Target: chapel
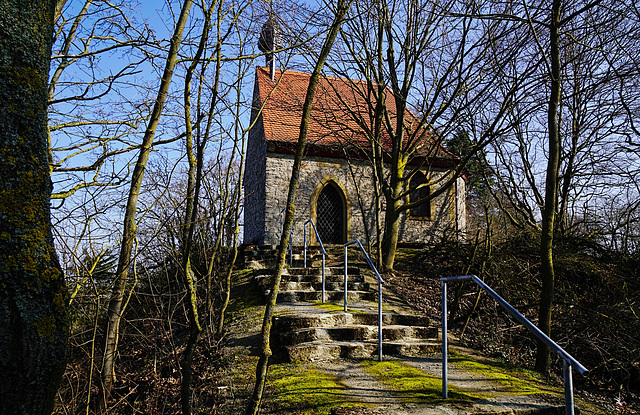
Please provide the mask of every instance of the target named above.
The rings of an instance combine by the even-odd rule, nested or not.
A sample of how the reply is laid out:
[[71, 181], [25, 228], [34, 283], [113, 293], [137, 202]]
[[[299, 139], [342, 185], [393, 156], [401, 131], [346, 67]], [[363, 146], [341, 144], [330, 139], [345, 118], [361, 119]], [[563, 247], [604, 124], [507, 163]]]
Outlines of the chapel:
[[[303, 225], [309, 219], [313, 219], [323, 244], [341, 244], [355, 239], [376, 243], [376, 211], [380, 223], [384, 223], [385, 205], [376, 204], [374, 184], [374, 170], [370, 161], [371, 145], [370, 131], [372, 122], [371, 93], [366, 82], [338, 77], [322, 76], [314, 97], [305, 153], [302, 163], [296, 197], [292, 241], [295, 246], [303, 243]], [[251, 118], [251, 129], [248, 137], [244, 181], [244, 243], [277, 245], [280, 240], [284, 213], [304, 102], [311, 74], [288, 70], [276, 70], [272, 51], [280, 47], [280, 29], [271, 17], [263, 29], [259, 43], [260, 50], [266, 53], [266, 67], [256, 67]], [[465, 176], [456, 179], [452, 186], [432, 200], [404, 213], [400, 220], [399, 243], [414, 243], [433, 244], [445, 237], [462, 238], [466, 227]], [[423, 145], [418, 146], [407, 167], [416, 171], [411, 178], [410, 189], [422, 185], [407, 197], [412, 200], [422, 198], [431, 191], [430, 184], [450, 176], [458, 158], [435, 142], [431, 133], [425, 132]], [[407, 128], [420, 123], [408, 109], [404, 117]], [[381, 146], [384, 152], [390, 151], [390, 138], [382, 134]], [[394, 100], [392, 92], [386, 88], [383, 99]], [[311, 244], [317, 243], [315, 235], [307, 228]]]
[[[310, 218], [315, 222], [323, 244], [341, 244], [356, 238], [363, 241], [375, 235], [375, 202], [373, 186], [373, 169], [366, 154], [368, 145], [352, 111], [368, 111], [368, 106], [359, 102], [358, 82], [334, 77], [323, 77], [316, 93], [295, 202], [293, 244], [303, 244], [303, 223]], [[252, 126], [248, 139], [244, 183], [245, 204], [244, 211], [244, 243], [249, 244], [279, 244], [282, 222], [301, 119], [301, 112], [311, 74], [293, 71], [274, 71], [272, 79], [269, 68], [259, 66], [256, 70], [251, 120]], [[435, 243], [447, 233], [463, 234], [466, 222], [464, 177], [460, 177], [450, 189], [432, 200], [408, 212], [401, 220], [399, 242]], [[426, 164], [423, 157], [414, 157], [411, 162], [425, 164], [425, 171], [416, 173], [412, 180], [434, 182], [440, 176], [449, 174], [456, 157], [441, 148]], [[429, 191], [429, 186], [419, 189], [418, 197]], [[381, 214], [384, 219], [384, 205]]]

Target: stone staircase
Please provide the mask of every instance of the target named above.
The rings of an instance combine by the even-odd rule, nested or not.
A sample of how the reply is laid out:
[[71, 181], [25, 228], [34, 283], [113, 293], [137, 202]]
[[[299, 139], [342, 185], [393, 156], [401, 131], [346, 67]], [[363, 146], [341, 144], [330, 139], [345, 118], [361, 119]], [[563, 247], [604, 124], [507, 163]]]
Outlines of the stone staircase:
[[[286, 361], [310, 361], [340, 358], [367, 358], [378, 356], [377, 282], [369, 271], [358, 266], [348, 267], [347, 299], [349, 312], [344, 312], [342, 308], [344, 297], [344, 271], [342, 246], [328, 248], [329, 257], [325, 269], [325, 303], [322, 304], [322, 283], [321, 252], [316, 248], [307, 251], [307, 268], [303, 267], [303, 255], [300, 248], [294, 248], [293, 265], [284, 270], [277, 300], [278, 308], [272, 331], [272, 344], [275, 351], [279, 351]], [[437, 341], [438, 330], [427, 317], [403, 313], [385, 303], [383, 311], [383, 342], [382, 351], [383, 355], [408, 356], [423, 355], [438, 350], [439, 345]], [[259, 292], [267, 297], [271, 284], [277, 249], [271, 245], [245, 248], [245, 265], [254, 269], [254, 275]], [[383, 302], [386, 295], [383, 288]], [[354, 251], [353, 258], [357, 257]]]
[[[342, 246], [330, 248], [325, 273], [326, 302], [321, 304], [322, 273], [319, 250], [314, 249], [307, 253], [308, 268], [303, 267], [303, 258], [300, 249], [294, 250], [293, 264], [283, 272], [272, 330], [271, 348], [284, 361], [321, 371], [338, 378], [344, 388], [331, 393], [340, 394], [357, 403], [352, 406], [332, 408], [330, 413], [336, 415], [378, 415], [383, 414], [410, 415], [425, 415], [498, 414], [507, 415], [564, 414], [562, 395], [557, 389], [540, 388], [540, 393], [531, 394], [518, 389], [518, 383], [500, 372], [493, 376], [493, 370], [481, 373], [460, 363], [449, 362], [450, 385], [454, 385], [461, 391], [479, 396], [472, 402], [456, 403], [455, 399], [448, 402], [436, 399], [436, 403], [415, 402], [381, 384], [373, 376], [362, 369], [361, 362], [378, 357], [377, 281], [371, 272], [358, 266], [348, 267], [348, 312], [343, 311], [344, 289], [343, 285]], [[400, 361], [434, 378], [441, 376], [440, 345], [437, 327], [426, 317], [413, 314], [402, 303], [383, 287], [383, 306], [382, 351], [386, 361]], [[254, 269], [254, 281], [266, 300], [272, 279], [277, 249], [272, 246], [251, 246], [244, 249], [245, 267]], [[458, 347], [460, 355], [473, 356], [475, 352]], [[356, 258], [355, 251], [349, 258], [351, 266]], [[473, 358], [474, 366], [484, 358]], [[417, 389], [415, 393], [424, 393], [423, 389]]]
[[[340, 313], [308, 314], [275, 317], [274, 328], [278, 336], [275, 344], [281, 347], [288, 361], [310, 361], [340, 358], [370, 358], [378, 355], [378, 340], [377, 315], [372, 313]], [[427, 339], [435, 339], [437, 335], [437, 328], [431, 327], [428, 319], [413, 316], [387, 313], [383, 315], [383, 355], [409, 356], [434, 352], [438, 345], [431, 341], [423, 341]]]

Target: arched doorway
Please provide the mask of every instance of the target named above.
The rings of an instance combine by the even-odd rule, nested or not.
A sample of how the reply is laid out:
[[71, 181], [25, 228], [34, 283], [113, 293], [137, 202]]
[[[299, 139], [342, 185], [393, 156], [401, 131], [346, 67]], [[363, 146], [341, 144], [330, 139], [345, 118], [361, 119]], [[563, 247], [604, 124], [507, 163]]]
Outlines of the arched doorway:
[[321, 189], [316, 200], [316, 224], [319, 235], [324, 244], [342, 244], [346, 242], [346, 228], [345, 224], [346, 220], [346, 211], [345, 200], [341, 190], [336, 184], [331, 181]]

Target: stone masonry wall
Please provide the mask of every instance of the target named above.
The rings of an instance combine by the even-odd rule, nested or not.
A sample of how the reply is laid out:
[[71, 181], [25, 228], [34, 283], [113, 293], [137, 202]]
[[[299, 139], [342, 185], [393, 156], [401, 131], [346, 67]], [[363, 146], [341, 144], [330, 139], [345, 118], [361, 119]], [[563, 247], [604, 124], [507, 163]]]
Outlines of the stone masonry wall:
[[[247, 148], [244, 181], [243, 185], [245, 198], [244, 203], [244, 229], [243, 242], [247, 244], [260, 244], [264, 243], [265, 234], [266, 174], [266, 161], [267, 145], [264, 139], [261, 139], [260, 132], [263, 131], [262, 122], [262, 117], [259, 117], [255, 126], [250, 130]], [[255, 119], [255, 114], [252, 114], [252, 119]]]
[[[372, 169], [365, 160], [352, 160], [351, 170], [345, 160], [326, 157], [309, 157], [302, 162], [300, 179], [296, 197], [295, 209], [293, 243], [300, 246], [303, 242], [303, 224], [311, 215], [312, 194], [323, 180], [332, 179], [341, 187], [346, 190], [348, 203], [348, 240], [359, 238], [365, 244], [367, 230], [374, 244], [376, 240], [375, 231], [375, 207], [372, 186]], [[432, 220], [415, 219], [403, 214], [401, 220], [399, 237], [401, 242], [434, 243], [442, 238], [445, 232], [452, 232], [456, 230], [455, 217], [464, 218], [464, 180], [459, 179], [459, 201], [457, 210], [453, 201], [455, 191], [452, 189], [432, 201]], [[266, 187], [264, 211], [264, 239], [259, 241], [268, 244], [278, 244], [281, 230], [281, 211], [285, 207], [294, 155], [267, 153], [265, 180]], [[245, 212], [245, 239], [247, 235], [247, 227], [252, 228], [256, 226], [248, 221], [259, 220], [253, 216], [256, 212], [252, 210], [252, 215], [248, 217]], [[431, 172], [432, 179], [443, 176], [447, 172], [443, 171]], [[384, 223], [384, 212], [382, 212], [381, 223]], [[357, 187], [360, 191], [360, 201], [358, 197]], [[248, 244], [252, 240], [244, 239]], [[259, 235], [255, 232], [249, 235]]]

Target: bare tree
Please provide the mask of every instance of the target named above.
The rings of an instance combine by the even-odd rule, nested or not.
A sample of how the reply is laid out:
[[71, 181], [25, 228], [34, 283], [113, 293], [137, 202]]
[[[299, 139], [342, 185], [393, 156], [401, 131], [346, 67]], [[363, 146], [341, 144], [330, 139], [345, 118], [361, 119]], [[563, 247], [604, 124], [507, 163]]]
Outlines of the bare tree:
[[[130, 2], [108, 2], [101, 0], [87, 0], [81, 3], [73, 2], [61, 8], [56, 20], [50, 80], [48, 89], [51, 142], [51, 166], [55, 189], [51, 198], [65, 200], [81, 189], [96, 186], [115, 186], [126, 181], [129, 170], [122, 167], [117, 158], [135, 151], [137, 143], [129, 140], [149, 115], [148, 103], [134, 98], [144, 92], [141, 85], [136, 86], [143, 64], [150, 62], [144, 49], [154, 44], [149, 30], [134, 20], [136, 15], [132, 8], [136, 6]], [[121, 65], [115, 65], [113, 60], [106, 64], [115, 53], [126, 57]]]
[[118, 339], [118, 330], [123, 311], [122, 307], [134, 241], [136, 236], [136, 222], [135, 218], [139, 193], [150, 152], [152, 147], [156, 129], [160, 119], [178, 55], [178, 49], [182, 40], [182, 36], [191, 7], [193, 1], [185, 0], [171, 40], [171, 44], [167, 56], [165, 68], [158, 94], [140, 148], [139, 156], [133, 171], [125, 216], [122, 240], [112, 296], [109, 303], [107, 329], [101, 376], [101, 391], [98, 398], [99, 407], [104, 410], [109, 397], [114, 377], [115, 355]]
[[[505, 76], [503, 68], [510, 55], [491, 60], [491, 50], [509, 34], [508, 27], [500, 22], [487, 22], [477, 17], [478, 4], [458, 1], [436, 2], [426, 0], [399, 2], [375, 1], [357, 4], [359, 18], [351, 20], [343, 32], [343, 46], [350, 58], [336, 62], [336, 71], [347, 77], [354, 72], [365, 81], [353, 81], [353, 91], [368, 108], [368, 117], [354, 107], [348, 110], [369, 142], [367, 151], [374, 170], [374, 175], [385, 201], [384, 234], [382, 245], [383, 269], [393, 270], [401, 218], [409, 211], [449, 191], [457, 180], [468, 158], [505, 130], [504, 120], [522, 80]], [[461, 128], [467, 129], [474, 141], [474, 150], [464, 159], [455, 162], [442, 148], [443, 139]], [[421, 170], [434, 171], [434, 161], [449, 157], [451, 174], [427, 174], [430, 179], [426, 184], [411, 180]], [[431, 189], [419, 197], [411, 197], [421, 187]]]
[[[514, 225], [540, 233], [541, 278], [542, 282], [538, 325], [548, 336], [551, 332], [553, 301], [556, 278], [553, 262], [555, 238], [581, 228], [581, 223], [591, 216], [584, 208], [602, 206], [603, 188], [612, 192], [628, 186], [625, 157], [621, 157], [618, 143], [624, 136], [626, 120], [615, 92], [623, 84], [621, 74], [626, 74], [631, 79], [637, 76], [622, 52], [638, 37], [624, 12], [626, 5], [616, 1], [572, 2], [555, 1], [550, 4], [529, 2], [522, 5], [504, 4], [505, 13], [501, 16], [483, 15], [487, 19], [508, 18], [526, 42], [520, 48], [518, 63], [513, 63], [514, 73], [525, 72], [527, 64], [536, 68], [526, 95], [519, 98], [511, 112], [513, 130], [495, 144], [495, 161], [501, 167], [495, 177], [500, 197], [499, 202]], [[543, 373], [549, 371], [550, 357], [548, 348], [540, 342], [535, 368]], [[628, 97], [637, 96], [632, 90]]]

